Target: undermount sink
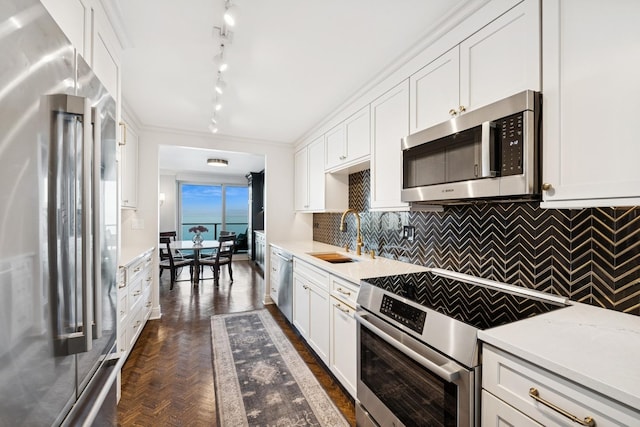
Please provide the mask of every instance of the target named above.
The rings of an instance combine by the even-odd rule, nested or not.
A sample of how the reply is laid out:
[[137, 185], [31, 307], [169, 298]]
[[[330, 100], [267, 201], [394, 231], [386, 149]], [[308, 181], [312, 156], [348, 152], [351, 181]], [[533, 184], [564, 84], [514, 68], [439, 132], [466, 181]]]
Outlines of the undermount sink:
[[310, 253], [308, 254], [317, 258], [334, 264], [343, 263], [357, 262], [357, 260], [339, 253], [333, 252], [325, 252], [321, 253]]

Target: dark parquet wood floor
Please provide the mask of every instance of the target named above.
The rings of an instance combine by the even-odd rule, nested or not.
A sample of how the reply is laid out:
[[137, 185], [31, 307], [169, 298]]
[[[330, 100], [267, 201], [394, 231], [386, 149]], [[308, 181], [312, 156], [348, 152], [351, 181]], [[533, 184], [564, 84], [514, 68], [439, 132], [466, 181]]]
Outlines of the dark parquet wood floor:
[[[210, 335], [210, 317], [215, 314], [246, 311], [263, 307], [264, 283], [261, 274], [250, 261], [233, 261], [234, 283], [230, 287], [225, 268], [221, 273], [219, 288], [214, 288], [212, 279], [206, 279], [196, 288], [188, 281], [188, 272], [182, 274], [187, 280], [177, 282], [173, 290], [169, 290], [168, 274], [163, 274], [160, 287], [161, 319], [148, 321], [122, 370], [121, 388], [122, 392], [118, 410], [118, 426], [217, 426]], [[275, 306], [271, 305], [267, 307], [324, 388], [348, 420], [355, 426], [354, 404], [352, 399], [344, 392], [322, 364], [315, 357]], [[227, 427], [222, 419], [219, 426]]]

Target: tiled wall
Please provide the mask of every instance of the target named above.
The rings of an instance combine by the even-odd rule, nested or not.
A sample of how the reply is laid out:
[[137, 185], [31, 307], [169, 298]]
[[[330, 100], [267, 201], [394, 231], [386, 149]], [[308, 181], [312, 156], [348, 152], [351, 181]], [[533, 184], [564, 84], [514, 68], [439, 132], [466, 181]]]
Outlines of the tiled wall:
[[[365, 250], [374, 249], [377, 254], [431, 267], [445, 268], [543, 291], [551, 292], [579, 301], [634, 314], [640, 316], [640, 208], [596, 208], [577, 210], [540, 209], [539, 203], [480, 204], [445, 207], [444, 212], [368, 212], [370, 188], [369, 169], [349, 176], [349, 206], [361, 212], [361, 227]], [[354, 248], [356, 230], [355, 216], [349, 215], [346, 234], [339, 231], [341, 214], [314, 214], [314, 240], [340, 246], [347, 244]], [[415, 238], [413, 242], [402, 240], [403, 225], [415, 226]]]

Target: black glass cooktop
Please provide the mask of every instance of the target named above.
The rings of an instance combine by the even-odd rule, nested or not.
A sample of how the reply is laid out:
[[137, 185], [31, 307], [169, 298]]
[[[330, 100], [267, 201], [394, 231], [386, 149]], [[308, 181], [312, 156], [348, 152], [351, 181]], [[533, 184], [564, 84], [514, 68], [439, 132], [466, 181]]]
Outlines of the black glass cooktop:
[[524, 295], [518, 295], [507, 292], [436, 275], [429, 272], [415, 273], [364, 279], [363, 281], [382, 289], [410, 300], [435, 311], [451, 317], [482, 330], [502, 325], [565, 307], [564, 305], [543, 301]]

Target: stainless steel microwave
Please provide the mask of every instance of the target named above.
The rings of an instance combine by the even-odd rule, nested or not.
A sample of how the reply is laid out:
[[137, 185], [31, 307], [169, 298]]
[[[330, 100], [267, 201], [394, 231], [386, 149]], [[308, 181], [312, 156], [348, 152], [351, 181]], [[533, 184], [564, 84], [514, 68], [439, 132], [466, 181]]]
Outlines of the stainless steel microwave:
[[540, 175], [541, 93], [528, 90], [472, 111], [406, 137], [402, 139], [403, 161], [403, 178], [402, 201], [438, 203], [467, 202], [475, 200], [529, 200], [538, 198], [540, 194]]

